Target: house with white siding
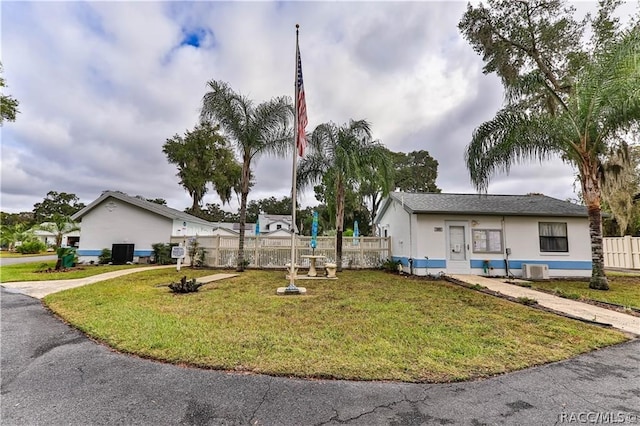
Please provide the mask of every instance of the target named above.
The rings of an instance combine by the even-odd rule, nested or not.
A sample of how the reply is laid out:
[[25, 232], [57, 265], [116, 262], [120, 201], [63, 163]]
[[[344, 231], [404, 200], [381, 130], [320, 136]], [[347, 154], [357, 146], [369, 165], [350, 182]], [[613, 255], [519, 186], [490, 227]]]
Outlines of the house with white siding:
[[264, 214], [262, 213], [258, 215], [259, 233], [262, 235], [270, 234], [280, 236], [289, 235], [292, 227], [292, 215], [286, 215]]
[[114, 257], [122, 255], [125, 261], [142, 262], [148, 259], [152, 253], [152, 245], [156, 243], [169, 243], [171, 236], [201, 236], [214, 235], [214, 231], [219, 227], [215, 224], [169, 207], [148, 201], [140, 197], [133, 197], [118, 191], [105, 191], [94, 201], [72, 216], [73, 220], [81, 224], [79, 248], [77, 252], [81, 262], [97, 261], [103, 248], [111, 249]]
[[405, 272], [417, 275], [439, 274], [471, 274], [536, 278], [576, 276], [587, 277], [591, 275], [592, 264], [588, 216], [586, 207], [539, 194], [511, 195], [422, 193], [393, 192], [383, 201], [374, 221], [381, 236], [390, 236], [392, 243], [392, 259], [401, 263]]

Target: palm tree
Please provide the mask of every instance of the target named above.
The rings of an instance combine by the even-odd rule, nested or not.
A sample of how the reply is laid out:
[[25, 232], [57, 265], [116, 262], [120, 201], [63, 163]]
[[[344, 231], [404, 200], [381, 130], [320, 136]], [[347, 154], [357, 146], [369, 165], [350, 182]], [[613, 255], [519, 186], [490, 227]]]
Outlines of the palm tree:
[[210, 90], [204, 95], [201, 113], [201, 118], [218, 125], [230, 142], [235, 145], [242, 161], [240, 213], [240, 226], [239, 249], [237, 263], [237, 271], [244, 271], [244, 245], [247, 199], [251, 183], [251, 165], [253, 160], [264, 154], [273, 154], [283, 156], [292, 151], [293, 133], [291, 127], [293, 112], [290, 99], [286, 97], [277, 97], [256, 106], [250, 99], [235, 92], [224, 82], [211, 80], [207, 84]]
[[55, 237], [55, 247], [58, 248], [62, 245], [62, 240], [65, 234], [80, 230], [80, 226], [68, 216], [55, 213], [48, 222], [42, 224], [37, 226], [38, 229], [53, 233]]
[[18, 223], [13, 225], [2, 225], [0, 229], [1, 237], [1, 245], [8, 248], [8, 250], [13, 251], [15, 248], [17, 242], [25, 242], [33, 239], [34, 237], [31, 229], [28, 229], [27, 225], [23, 223]]
[[476, 129], [466, 152], [465, 158], [472, 181], [479, 191], [486, 191], [491, 177], [497, 172], [508, 172], [512, 164], [533, 159], [544, 160], [557, 155], [577, 169], [583, 197], [588, 210], [592, 255], [592, 275], [589, 288], [607, 290], [609, 285], [604, 272], [602, 241], [601, 198], [601, 184], [606, 171], [605, 159], [614, 150], [626, 153], [628, 144], [616, 136], [640, 122], [640, 32], [636, 29], [625, 33], [622, 38], [594, 57], [591, 63], [583, 67], [576, 77], [572, 92], [565, 98], [560, 97], [549, 87], [549, 92], [561, 107], [557, 112], [534, 111], [514, 105], [508, 106], [497, 113], [496, 117]]
[[384, 146], [378, 141], [372, 141], [370, 125], [366, 120], [352, 121], [340, 127], [331, 122], [319, 125], [313, 132], [309, 144], [310, 152], [301, 162], [298, 168], [297, 183], [301, 187], [322, 181], [327, 185], [329, 192], [335, 194], [336, 218], [336, 260], [338, 271], [342, 271], [342, 239], [344, 220], [344, 211], [346, 191], [348, 188], [356, 190], [366, 176], [370, 179], [367, 172], [373, 167], [377, 172], [377, 176], [383, 184], [383, 193], [387, 195], [391, 184], [391, 161]]

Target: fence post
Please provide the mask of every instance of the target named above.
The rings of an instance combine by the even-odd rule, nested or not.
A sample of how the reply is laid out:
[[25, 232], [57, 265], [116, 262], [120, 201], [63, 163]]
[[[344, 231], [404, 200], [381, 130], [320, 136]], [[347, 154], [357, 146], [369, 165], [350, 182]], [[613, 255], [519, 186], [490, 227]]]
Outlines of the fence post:
[[259, 242], [260, 240], [258, 235], [256, 235], [254, 239], [254, 259], [255, 265], [253, 265], [257, 268], [260, 268], [259, 253]]
[[623, 237], [623, 249], [624, 263], [623, 267], [626, 268], [633, 268], [632, 248], [631, 239], [631, 235], [627, 235]]
[[215, 248], [215, 255], [214, 259], [215, 267], [220, 267], [220, 235], [217, 235], [215, 241], [216, 241]]

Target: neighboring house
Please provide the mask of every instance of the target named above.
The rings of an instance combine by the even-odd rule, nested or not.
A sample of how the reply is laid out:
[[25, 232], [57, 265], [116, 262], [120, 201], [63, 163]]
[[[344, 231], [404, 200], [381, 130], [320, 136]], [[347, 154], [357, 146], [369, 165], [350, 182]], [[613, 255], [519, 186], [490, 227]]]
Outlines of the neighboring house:
[[215, 224], [177, 210], [116, 191], [105, 191], [99, 198], [72, 216], [73, 220], [81, 223], [81, 238], [78, 250], [80, 262], [97, 261], [103, 248], [111, 249], [114, 261], [145, 261], [152, 253], [152, 243], [169, 243], [171, 236], [195, 236], [214, 235]]
[[282, 230], [287, 231], [287, 235], [291, 235], [290, 234], [292, 219], [292, 215], [281, 215], [263, 214], [259, 214], [258, 219], [259, 226], [259, 230], [261, 235], [268, 234], [274, 231]]
[[280, 228], [275, 230], [259, 234], [263, 237], [287, 237], [291, 238], [291, 231], [287, 229]]
[[218, 236], [227, 236], [238, 237], [240, 234], [232, 229], [234, 228], [230, 227], [220, 226], [220, 224], [216, 224], [213, 231], [212, 235]]
[[[217, 222], [211, 224], [214, 225], [214, 230], [213, 235], [230, 236], [239, 237], [240, 229], [239, 223]], [[245, 223], [245, 237], [255, 236], [255, 224], [251, 223]]]
[[401, 262], [405, 272], [421, 275], [443, 273], [507, 275], [535, 277], [558, 276], [590, 276], [592, 267], [588, 215], [585, 207], [538, 194], [522, 195], [495, 195], [393, 192], [383, 201], [374, 222], [378, 226], [381, 236], [391, 236], [393, 260]]
[[[54, 246], [56, 242], [56, 233], [41, 229], [34, 229], [33, 234], [38, 240], [44, 243], [47, 247]], [[76, 230], [68, 233], [64, 233], [62, 239], [61, 247], [78, 247], [79, 242], [80, 238], [80, 231]], [[50, 223], [45, 222], [40, 226], [45, 226]]]

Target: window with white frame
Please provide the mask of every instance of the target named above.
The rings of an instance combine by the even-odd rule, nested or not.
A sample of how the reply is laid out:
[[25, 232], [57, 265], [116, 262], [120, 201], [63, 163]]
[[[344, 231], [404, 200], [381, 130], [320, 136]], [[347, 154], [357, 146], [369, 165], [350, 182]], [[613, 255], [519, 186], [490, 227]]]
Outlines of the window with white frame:
[[539, 222], [539, 230], [540, 252], [568, 252], [568, 247], [567, 222]]
[[502, 253], [503, 249], [502, 242], [502, 231], [498, 229], [473, 229], [472, 234], [472, 240], [473, 252], [478, 253]]

